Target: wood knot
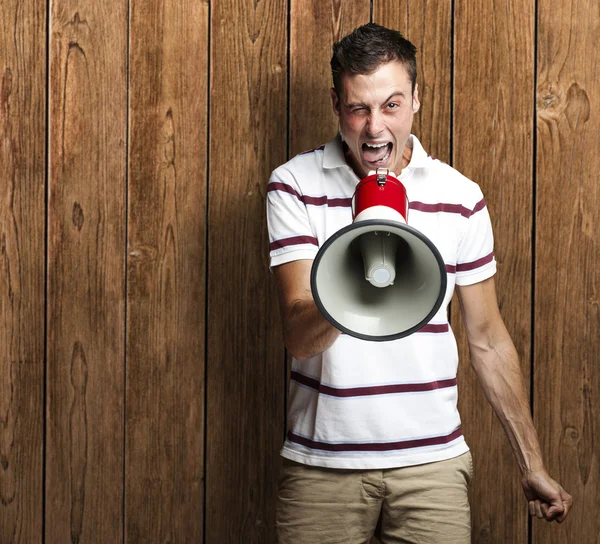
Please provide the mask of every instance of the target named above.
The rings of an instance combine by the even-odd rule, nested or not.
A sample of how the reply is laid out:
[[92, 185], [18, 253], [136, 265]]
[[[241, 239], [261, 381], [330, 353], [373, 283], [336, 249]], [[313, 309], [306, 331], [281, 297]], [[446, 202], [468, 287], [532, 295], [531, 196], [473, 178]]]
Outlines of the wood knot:
[[560, 118], [566, 118], [571, 129], [576, 130], [589, 120], [591, 107], [589, 97], [586, 91], [580, 87], [577, 83], [573, 82], [565, 92], [565, 87], [560, 86], [558, 83], [543, 85], [538, 89], [537, 98], [537, 107], [540, 117], [544, 119], [556, 121]]
[[78, 231], [81, 231], [82, 227], [84, 223], [84, 216], [82, 208], [78, 202], [74, 202], [72, 214], [72, 221]]
[[73, 18], [68, 24], [78, 25], [82, 24], [86, 24], [87, 26], [87, 21], [86, 19], [82, 19], [78, 11], [74, 13]]
[[558, 116], [562, 111], [564, 104], [563, 105], [564, 92], [562, 88], [555, 84], [547, 84], [549, 85], [544, 85], [539, 88], [537, 94], [537, 108], [541, 115], [553, 118]]
[[71, 372], [70, 374], [71, 382], [75, 391], [85, 393], [88, 379], [88, 366], [85, 352], [82, 344], [78, 340], [73, 344], [73, 349], [71, 363]]
[[589, 97], [586, 91], [580, 87], [577, 83], [572, 83], [567, 92], [567, 97], [566, 101], [565, 114], [571, 128], [575, 129], [587, 122], [590, 117], [590, 102]]
[[562, 438], [562, 443], [567, 446], [574, 446], [578, 444], [580, 435], [579, 431], [575, 427], [569, 427], [564, 428]]
[[7, 68], [4, 73], [2, 79], [2, 84], [0, 94], [0, 105], [2, 106], [2, 110], [6, 111], [8, 108], [8, 100], [12, 92], [12, 82], [13, 78], [11, 69]]
[[149, 246], [139, 245], [131, 249], [129, 253], [131, 260], [140, 262], [143, 261], [155, 261], [157, 256], [158, 252], [157, 248], [153, 246]]

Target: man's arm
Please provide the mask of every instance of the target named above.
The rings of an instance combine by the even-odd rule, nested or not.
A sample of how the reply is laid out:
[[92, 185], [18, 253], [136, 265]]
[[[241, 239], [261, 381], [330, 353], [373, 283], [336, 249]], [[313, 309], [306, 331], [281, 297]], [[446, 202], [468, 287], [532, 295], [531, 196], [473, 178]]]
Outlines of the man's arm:
[[287, 349], [296, 359], [303, 360], [318, 354], [329, 348], [341, 333], [326, 320], [318, 309], [314, 301], [310, 287], [310, 277], [313, 260], [298, 260], [278, 266], [273, 269], [277, 285], [283, 326], [284, 340]]
[[563, 521], [572, 505], [572, 498], [548, 474], [544, 466], [538, 439], [530, 413], [530, 409], [516, 350], [500, 315], [497, 303], [494, 278], [468, 286], [457, 286], [458, 294], [469, 343], [472, 364], [484, 393], [499, 418], [511, 444], [522, 473], [522, 485], [529, 504], [530, 514], [541, 519]]

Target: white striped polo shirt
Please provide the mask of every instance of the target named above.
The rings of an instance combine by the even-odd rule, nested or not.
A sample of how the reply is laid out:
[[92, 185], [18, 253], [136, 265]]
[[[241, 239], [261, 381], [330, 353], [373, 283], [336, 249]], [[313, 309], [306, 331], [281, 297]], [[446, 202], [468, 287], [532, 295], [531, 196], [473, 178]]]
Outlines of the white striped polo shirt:
[[[440, 310], [421, 330], [405, 338], [387, 342], [365, 341], [343, 334], [326, 351], [307, 360], [293, 359], [289, 395], [287, 438], [281, 452], [284, 457], [305, 464], [335, 468], [379, 469], [419, 464], [452, 458], [469, 450], [460, 429], [456, 381], [458, 358], [456, 342], [448, 321], [447, 308], [456, 285], [474, 284], [492, 276], [496, 271], [491, 223], [481, 190], [477, 185], [446, 164], [428, 155], [414, 135], [408, 140], [413, 149], [411, 160], [400, 176], [409, 200], [408, 224], [424, 233], [436, 246], [444, 259], [448, 276], [447, 290]], [[334, 233], [352, 222], [351, 199], [359, 180], [344, 158], [343, 145], [339, 136], [320, 148], [297, 156], [273, 172], [267, 188], [267, 214], [270, 242], [271, 267], [300, 259], [313, 259], [321, 245]]]

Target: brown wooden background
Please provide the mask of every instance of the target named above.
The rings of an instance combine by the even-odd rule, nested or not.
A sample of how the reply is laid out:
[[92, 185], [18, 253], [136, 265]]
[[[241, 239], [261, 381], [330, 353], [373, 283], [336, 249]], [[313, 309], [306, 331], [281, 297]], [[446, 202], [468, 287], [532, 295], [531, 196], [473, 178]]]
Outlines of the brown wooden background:
[[[561, 526], [529, 521], [517, 469], [504, 434], [476, 385], [461, 331], [460, 405], [467, 439], [474, 452], [476, 478], [472, 492], [474, 543], [598, 543], [600, 491], [600, 293], [598, 275], [600, 264], [600, 65], [597, 49], [600, 32], [600, 4], [595, 0], [256, 0], [0, 0], [0, 543], [272, 543], [279, 446], [284, 436], [286, 364], [272, 279], [268, 271], [264, 195], [270, 171], [296, 153], [329, 140], [338, 128], [328, 100], [331, 43], [369, 19], [401, 30], [418, 46], [421, 108], [414, 130], [431, 154], [449, 162], [481, 185], [494, 221], [500, 308], [520, 354], [548, 468], [576, 498], [570, 520]], [[451, 316], [460, 332], [456, 303]]]

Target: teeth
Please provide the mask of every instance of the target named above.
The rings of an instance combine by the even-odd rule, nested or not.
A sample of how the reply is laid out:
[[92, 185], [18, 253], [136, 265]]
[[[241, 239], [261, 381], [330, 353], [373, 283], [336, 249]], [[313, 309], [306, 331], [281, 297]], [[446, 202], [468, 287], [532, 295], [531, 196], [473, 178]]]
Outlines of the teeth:
[[380, 148], [388, 145], [387, 143], [375, 144], [373, 144], [365, 143], [366, 146], [372, 148]]

